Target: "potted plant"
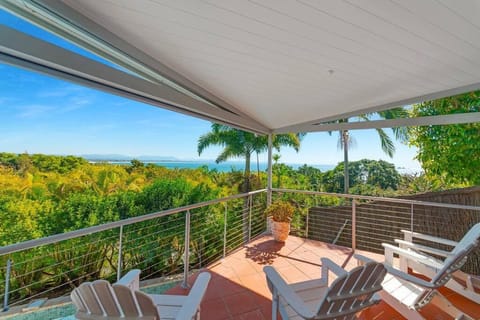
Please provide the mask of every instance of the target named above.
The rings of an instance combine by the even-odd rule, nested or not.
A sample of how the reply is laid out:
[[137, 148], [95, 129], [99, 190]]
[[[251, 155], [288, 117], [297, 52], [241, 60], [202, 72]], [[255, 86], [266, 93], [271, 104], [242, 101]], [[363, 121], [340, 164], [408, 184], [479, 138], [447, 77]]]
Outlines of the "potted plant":
[[268, 207], [265, 212], [266, 212], [267, 217], [271, 217], [271, 229], [274, 240], [281, 242], [285, 242], [287, 238], [290, 231], [290, 224], [295, 209], [290, 203], [282, 200], [277, 200]]

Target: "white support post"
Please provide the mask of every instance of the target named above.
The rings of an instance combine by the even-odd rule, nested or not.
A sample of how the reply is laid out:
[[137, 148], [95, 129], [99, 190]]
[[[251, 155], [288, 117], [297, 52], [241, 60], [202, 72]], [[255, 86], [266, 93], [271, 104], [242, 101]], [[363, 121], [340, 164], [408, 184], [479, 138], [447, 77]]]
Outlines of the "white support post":
[[270, 206], [272, 202], [272, 147], [273, 143], [272, 138], [273, 140], [272, 134], [268, 134], [268, 165], [267, 178], [268, 176], [267, 183], [267, 206]]

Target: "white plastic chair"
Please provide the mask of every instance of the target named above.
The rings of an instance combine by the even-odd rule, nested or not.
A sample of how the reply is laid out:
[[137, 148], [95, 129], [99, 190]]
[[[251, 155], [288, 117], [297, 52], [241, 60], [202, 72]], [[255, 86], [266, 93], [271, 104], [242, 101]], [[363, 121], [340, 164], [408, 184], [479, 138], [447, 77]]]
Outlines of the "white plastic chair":
[[[408, 253], [399, 254], [400, 262], [400, 270], [407, 272], [408, 268], [432, 278], [443, 266], [446, 258], [453, 256], [471, 244], [479, 245], [480, 241], [480, 222], [471, 228], [459, 242], [414, 232], [403, 230], [404, 240], [395, 240], [399, 247], [405, 249]], [[480, 278], [457, 271], [447, 283], [445, 286], [470, 300], [480, 304], [480, 294], [474, 290], [480, 283]], [[451, 251], [442, 250], [421, 244], [418, 244], [418, 240], [428, 241], [429, 243], [452, 247]], [[391, 248], [387, 244], [385, 248]], [[436, 258], [441, 257], [442, 259]]]
[[[381, 283], [386, 273], [383, 263], [371, 262], [356, 268], [348, 272], [327, 258], [322, 258], [321, 278], [314, 280], [291, 284], [287, 284], [272, 266], [264, 267], [269, 287], [272, 293], [272, 319], [276, 320], [278, 310], [284, 320], [289, 319], [355, 319], [358, 312], [380, 301], [374, 293], [382, 289]], [[330, 270], [337, 275], [336, 280], [328, 287], [328, 276]]]
[[71, 298], [77, 310], [75, 317], [83, 320], [100, 319], [117, 320], [136, 319], [149, 320], [180, 319], [185, 320], [196, 319], [200, 319], [200, 304], [207, 288], [210, 277], [209, 273], [204, 272], [199, 275], [190, 291], [189, 296], [145, 294], [139, 291], [139, 278], [140, 270], [132, 270], [123, 277], [115, 284], [112, 287], [109, 282], [104, 280], [99, 280], [83, 283], [71, 293]]

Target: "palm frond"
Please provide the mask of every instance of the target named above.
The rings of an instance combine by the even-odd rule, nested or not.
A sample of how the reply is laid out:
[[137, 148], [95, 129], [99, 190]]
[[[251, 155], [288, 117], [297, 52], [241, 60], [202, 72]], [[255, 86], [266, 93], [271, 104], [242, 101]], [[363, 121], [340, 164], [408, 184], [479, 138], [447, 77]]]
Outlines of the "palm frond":
[[381, 143], [381, 147], [384, 152], [391, 158], [392, 158], [395, 151], [395, 147], [392, 140], [390, 138], [385, 132], [383, 129], [376, 129], [377, 132], [380, 138]]

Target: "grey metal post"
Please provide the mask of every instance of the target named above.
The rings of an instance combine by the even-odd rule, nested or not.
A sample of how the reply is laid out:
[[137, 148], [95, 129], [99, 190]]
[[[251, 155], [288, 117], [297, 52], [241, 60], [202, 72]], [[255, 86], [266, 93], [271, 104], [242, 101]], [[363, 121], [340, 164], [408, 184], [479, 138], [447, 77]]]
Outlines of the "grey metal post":
[[118, 255], [117, 274], [117, 283], [120, 279], [122, 274], [122, 263], [123, 245], [123, 225], [120, 226], [119, 235], [119, 242]]
[[352, 249], [354, 253], [356, 249], [356, 204], [355, 199], [352, 199]]
[[5, 284], [5, 288], [4, 303], [3, 310], [4, 312], [8, 311], [9, 307], [8, 308], [9, 289], [10, 280], [11, 266], [12, 263], [10, 259], [8, 259], [7, 262], [6, 271]]
[[251, 232], [252, 224], [251, 226], [252, 214], [252, 195], [250, 195], [249, 198], [249, 222], [248, 239], [249, 243], [251, 239]]
[[309, 211], [307, 208], [306, 222], [305, 231], [305, 235], [308, 240], [309, 228]]
[[413, 232], [414, 224], [414, 205], [415, 204], [411, 203], [411, 230], [409, 231]]
[[185, 240], [184, 267], [184, 277], [183, 282], [181, 286], [185, 289], [189, 287], [188, 283], [189, 263], [189, 255], [190, 235], [190, 210], [186, 210], [185, 221]]
[[223, 258], [227, 257], [226, 256], [226, 252], [227, 236], [227, 219], [228, 207], [227, 203], [225, 203], [224, 220], [224, 230], [223, 239]]
[[267, 207], [271, 205], [272, 201], [272, 149], [273, 143], [272, 138], [272, 134], [268, 134], [268, 159], [267, 188]]

